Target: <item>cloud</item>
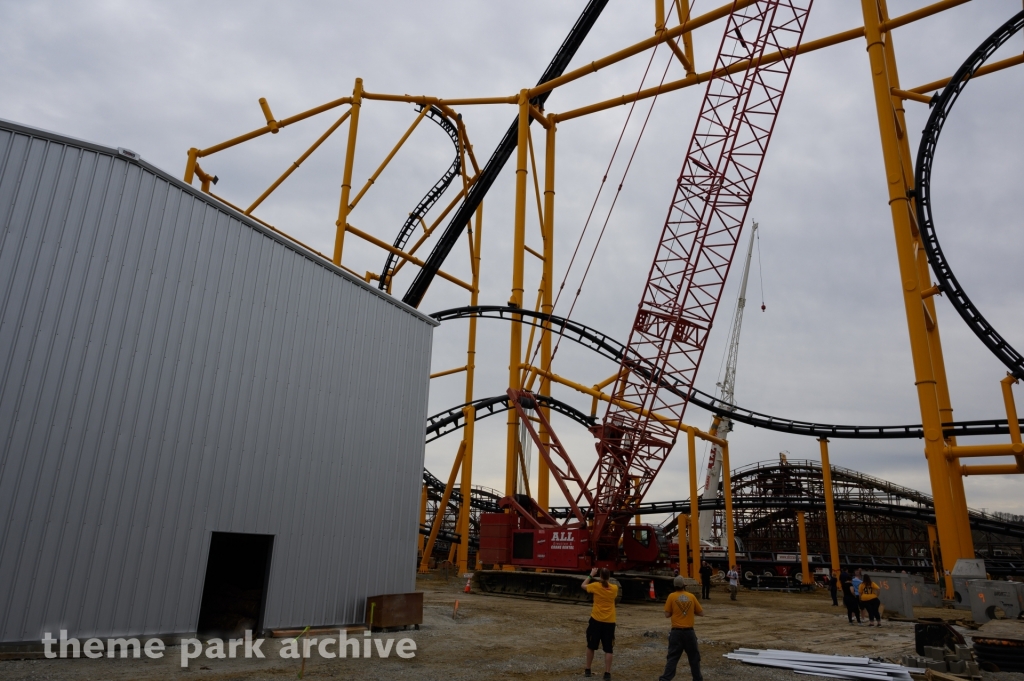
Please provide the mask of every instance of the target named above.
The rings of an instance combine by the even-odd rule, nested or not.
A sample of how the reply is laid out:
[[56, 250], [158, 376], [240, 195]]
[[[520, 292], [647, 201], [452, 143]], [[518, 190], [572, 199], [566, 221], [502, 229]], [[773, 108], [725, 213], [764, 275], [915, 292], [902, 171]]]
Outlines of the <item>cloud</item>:
[[[278, 119], [351, 93], [357, 75], [369, 91], [457, 96], [507, 96], [533, 84], [575, 20], [583, 3], [365, 2], [334, 3], [182, 2], [23, 3], [3, 0], [0, 11], [0, 117], [130, 149], [173, 174], [182, 173], [187, 148], [208, 146], [263, 125], [257, 99], [266, 96]], [[740, 351], [736, 398], [743, 406], [784, 417], [846, 423], [915, 423], [919, 418], [866, 53], [862, 39], [799, 57], [751, 210], [763, 230]], [[943, 135], [936, 164], [937, 217], [943, 246], [972, 297], [1012, 345], [1024, 349], [1020, 264], [1024, 249], [1024, 158], [1024, 68], [990, 75], [969, 85]], [[625, 341], [702, 95], [700, 87], [659, 97], [572, 317]], [[559, 126], [556, 215], [556, 282], [562, 279], [628, 111], [619, 107]], [[964, 5], [893, 33], [905, 88], [949, 75], [983, 38], [1021, 6], [1014, 0]], [[352, 215], [352, 224], [390, 241], [408, 213], [451, 161], [452, 147], [443, 132], [424, 122]], [[261, 217], [326, 253], [332, 248], [344, 147], [344, 126], [260, 210]], [[221, 179], [217, 192], [243, 205], [257, 196], [335, 119], [328, 113], [203, 161]], [[1005, 373], [944, 301], [938, 312], [956, 416], [967, 420], [1003, 416], [997, 382]], [[509, 297], [514, 173], [507, 167], [485, 202], [481, 303], [504, 303]], [[834, 463], [927, 490], [926, 466], [920, 441], [833, 442]], [[355, 176], [361, 186], [415, 116], [412, 106], [368, 101], [362, 110]], [[575, 67], [651, 35], [654, 17], [648, 5], [610, 3], [574, 62]], [[576, 82], [551, 96], [549, 110], [562, 111], [636, 90], [647, 62], [646, 54]], [[480, 321], [476, 396], [500, 394], [508, 381], [508, 326], [505, 322]], [[736, 467], [788, 450], [794, 458], [817, 458], [817, 442], [740, 426], [730, 437]], [[476, 483], [503, 488], [504, 417], [495, 417], [480, 424], [474, 466]], [[513, 106], [461, 107], [478, 160], [483, 163], [514, 116]], [[994, 477], [967, 481], [969, 504], [1021, 514], [1020, 478]], [[713, 392], [738, 286], [733, 268], [697, 383]], [[589, 385], [613, 373], [615, 366], [565, 342], [554, 370]], [[812, 39], [862, 24], [856, 3], [819, 3], [814, 8], [807, 34]], [[466, 322], [449, 322], [435, 332], [434, 371], [464, 365]], [[624, 166], [624, 152], [614, 164], [579, 253], [588, 259]], [[686, 458], [675, 452], [648, 498], [686, 497]], [[592, 438], [576, 426], [558, 420], [559, 432], [583, 470], [594, 462]], [[432, 412], [464, 402], [463, 373], [432, 382]], [[349, 237], [344, 262], [359, 272], [381, 270], [383, 253]], [[437, 279], [422, 306], [427, 312], [468, 303], [464, 291]], [[458, 444], [452, 435], [428, 446], [427, 466], [444, 479]], [[707, 69], [720, 39], [721, 22], [696, 35], [697, 64]], [[928, 112], [925, 104], [906, 103], [913, 150]], [[638, 105], [622, 143], [631, 150], [649, 102]], [[459, 245], [444, 269], [467, 279], [466, 247]], [[540, 267], [532, 258], [527, 264], [526, 301], [535, 300]], [[567, 311], [583, 270], [575, 265], [558, 310]], [[537, 250], [541, 243], [531, 194], [527, 243]], [[591, 399], [557, 387], [554, 394], [589, 412]], [[711, 417], [692, 407], [686, 420], [706, 428]], [[657, 79], [670, 55], [661, 49], [651, 64]], [[892, 16], [917, 8], [922, 3], [893, 1]], [[395, 287], [400, 293], [413, 275], [406, 267]], [[543, 136], [534, 130], [535, 148], [542, 154]], [[1004, 52], [1020, 52], [1020, 36]], [[762, 279], [767, 310], [760, 312]], [[668, 79], [683, 75], [675, 64]]]

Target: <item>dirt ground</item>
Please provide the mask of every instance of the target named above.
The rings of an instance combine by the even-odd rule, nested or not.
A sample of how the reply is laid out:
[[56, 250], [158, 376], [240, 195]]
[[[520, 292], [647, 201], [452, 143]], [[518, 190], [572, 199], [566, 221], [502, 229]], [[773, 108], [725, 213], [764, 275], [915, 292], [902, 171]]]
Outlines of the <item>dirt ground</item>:
[[[393, 652], [388, 659], [324, 659], [314, 655], [306, 664], [304, 679], [416, 680], [535, 679], [549, 681], [582, 678], [585, 630], [590, 606], [461, 593], [462, 582], [423, 578], [417, 586], [425, 592], [424, 623], [419, 631], [374, 634], [375, 638], [413, 638], [417, 647], [415, 657], [401, 660]], [[738, 647], [790, 649], [820, 653], [893, 658], [913, 652], [913, 623], [888, 621], [879, 629], [848, 625], [843, 607], [833, 607], [827, 593], [789, 594], [741, 591], [737, 602], [730, 602], [727, 591], [717, 590], [703, 605], [706, 616], [696, 622], [706, 680], [746, 679], [770, 681], [806, 679], [789, 671], [750, 667], [721, 656]], [[279, 658], [280, 641], [268, 639], [264, 645], [265, 660], [199, 658], [181, 670], [179, 647], [168, 648], [162, 659], [22, 660], [0, 662], [0, 680], [128, 679], [279, 680], [297, 678], [301, 661]], [[619, 605], [612, 679], [656, 679], [663, 669], [668, 627], [659, 604]], [[985, 674], [986, 681], [1024, 681], [1024, 674]], [[690, 679], [684, 656], [676, 679]], [[456, 599], [459, 603], [458, 619], [451, 618]], [[952, 615], [954, 611], [936, 611], [927, 615]]]

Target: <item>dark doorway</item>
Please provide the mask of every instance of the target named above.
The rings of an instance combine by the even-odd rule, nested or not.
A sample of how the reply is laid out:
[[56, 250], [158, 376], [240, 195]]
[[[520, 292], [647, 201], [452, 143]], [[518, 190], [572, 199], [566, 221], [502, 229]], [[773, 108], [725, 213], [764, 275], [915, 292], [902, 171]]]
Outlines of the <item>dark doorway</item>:
[[200, 634], [227, 635], [251, 630], [255, 632], [261, 629], [272, 550], [273, 535], [266, 535], [214, 532], [212, 534], [197, 631]]

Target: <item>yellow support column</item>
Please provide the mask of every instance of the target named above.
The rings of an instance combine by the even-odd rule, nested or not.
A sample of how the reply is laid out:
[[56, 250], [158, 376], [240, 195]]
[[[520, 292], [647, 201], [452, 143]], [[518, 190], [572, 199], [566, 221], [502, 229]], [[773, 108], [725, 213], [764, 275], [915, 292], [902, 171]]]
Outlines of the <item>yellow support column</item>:
[[[527, 188], [528, 141], [530, 116], [527, 90], [520, 91], [519, 100], [517, 159], [515, 186], [513, 263], [512, 272], [512, 288], [509, 304], [518, 308], [523, 307], [525, 236]], [[516, 491], [518, 417], [515, 408], [508, 411], [505, 492], [506, 496], [513, 496]], [[513, 315], [510, 338], [509, 388], [521, 388], [522, 338], [521, 315]]]
[[[918, 269], [906, 178], [910, 170], [903, 167], [899, 145], [896, 114], [893, 109], [877, 0], [862, 0], [862, 11], [887, 182], [889, 203], [892, 218], [916, 384], [924, 432], [925, 445], [944, 567], [948, 571], [959, 558], [966, 557], [960, 544], [959, 529], [954, 510], [948, 466], [946, 461], [935, 373], [932, 362]], [[953, 583], [947, 574], [946, 579], [947, 595], [951, 593]]]
[[[896, 60], [893, 35], [891, 31], [885, 35], [884, 46], [886, 73], [890, 88], [890, 98], [897, 122], [897, 136], [905, 182], [909, 190], [914, 189], [913, 158], [910, 146], [903, 99], [895, 94], [892, 90], [901, 90]], [[931, 323], [925, 325], [941, 420], [942, 424], [953, 422], [953, 411], [945, 368], [936, 307], [933, 296], [923, 296], [923, 302]], [[974, 550], [962, 475], [957, 461], [947, 461], [947, 476], [949, 480], [953, 515], [957, 523], [959, 544], [965, 556], [974, 556]], [[931, 273], [919, 231], [916, 224], [916, 211], [915, 202], [912, 197], [906, 204], [912, 226], [912, 233], [917, 255], [918, 278], [923, 288], [931, 287]], [[880, 20], [889, 21], [886, 0], [879, 0]], [[948, 438], [948, 444], [956, 446], [956, 438]]]
[[465, 450], [465, 441], [461, 441], [446, 487], [431, 526], [431, 531], [426, 544], [419, 568], [419, 573], [425, 573], [429, 571], [429, 561], [446, 510], [448, 505], [463, 458]]
[[732, 501], [731, 471], [729, 453], [729, 445], [727, 441], [721, 444], [723, 487], [725, 505], [724, 514], [725, 536], [727, 544], [730, 567], [737, 564], [736, 558]]
[[359, 117], [363, 88], [363, 82], [361, 78], [356, 78], [351, 105], [348, 136], [341, 189], [341, 194], [338, 219], [336, 223], [336, 237], [333, 258], [334, 264], [340, 266], [342, 261], [342, 255], [345, 232], [347, 227], [347, 219], [350, 209], [349, 200], [350, 196]]
[[[688, 572], [690, 577], [699, 580], [699, 569], [701, 559], [699, 529], [699, 509], [697, 491], [697, 474], [695, 435], [693, 428], [687, 428], [687, 435], [690, 496], [690, 549], [692, 558]], [[679, 574], [683, 574], [682, 565]]]
[[[556, 127], [553, 118], [549, 116], [549, 125], [546, 132], [544, 207], [543, 222], [544, 226], [543, 243], [543, 289], [541, 310], [546, 314], [551, 314], [553, 310], [554, 210], [555, 188], [555, 137]], [[538, 474], [537, 497], [538, 504], [545, 510], [549, 509], [549, 490], [550, 474], [544, 457], [538, 457]], [[541, 368], [547, 372], [551, 370], [552, 349], [549, 325], [546, 324], [541, 336]], [[551, 395], [551, 379], [544, 375], [540, 382], [540, 394]], [[541, 442], [548, 444], [550, 437], [545, 427], [540, 430]], [[546, 419], [550, 422], [550, 409], [542, 408]]]
[[834, 494], [828, 448], [828, 440], [820, 437], [819, 441], [821, 456], [823, 480], [823, 492], [825, 499], [827, 528], [828, 532], [831, 566], [831, 576], [836, 577], [841, 573], [834, 503]]
[[813, 578], [810, 573], [806, 534], [805, 515], [803, 511], [797, 512], [798, 530], [801, 558], [802, 573], [801, 574], [801, 583], [807, 585], [813, 583]]
[[688, 545], [687, 540], [688, 533], [687, 528], [689, 521], [689, 516], [682, 512], [677, 518], [677, 540], [679, 556], [679, 574], [685, 576], [687, 573], [686, 567], [688, 563], [687, 560]]
[[[464, 501], [460, 510], [459, 527], [461, 538], [458, 554], [458, 567], [460, 574], [467, 572], [470, 568], [468, 563], [470, 519], [471, 508], [469, 502], [471, 498], [473, 456], [475, 436], [475, 408], [469, 406], [463, 411], [466, 419], [463, 440], [466, 446], [462, 468], [460, 490]], [[473, 277], [472, 282], [473, 288], [470, 304], [474, 306], [478, 305], [483, 205], [481, 204], [476, 211], [474, 237], [472, 241], [471, 265]], [[466, 372], [465, 403], [473, 402], [475, 372], [475, 354], [477, 318], [472, 315], [469, 319]]]
[[464, 450], [461, 473], [460, 490], [462, 501], [458, 523], [458, 531], [460, 535], [460, 542], [458, 546], [458, 566], [459, 574], [463, 574], [469, 571], [468, 561], [470, 533], [470, 523], [472, 484], [472, 462], [475, 431], [475, 407], [469, 406], [463, 410], [466, 421], [464, 429]]

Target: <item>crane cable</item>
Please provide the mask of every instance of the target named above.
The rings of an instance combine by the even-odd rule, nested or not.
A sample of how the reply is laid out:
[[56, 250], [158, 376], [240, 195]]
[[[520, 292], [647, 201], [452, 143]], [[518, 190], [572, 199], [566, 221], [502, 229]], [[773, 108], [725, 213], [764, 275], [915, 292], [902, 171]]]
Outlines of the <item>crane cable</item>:
[[[609, 208], [581, 279], [565, 318], [569, 320], [581, 294], [584, 285], [620, 194], [634, 159], [659, 95], [655, 95], [649, 108]], [[602, 179], [574, 251], [552, 306], [552, 315], [556, 308], [590, 222], [625, 133], [638, 100], [634, 100], [631, 104], [630, 108]], [[642, 77], [638, 92], [642, 90], [657, 51], [656, 45]], [[564, 331], [564, 327], [559, 332], [557, 340], [550, 359], [553, 361], [560, 346]], [[672, 62], [672, 55], [670, 55], [659, 84], [659, 89], [663, 85]], [[540, 348], [539, 343], [531, 360], [531, 366], [535, 361]], [[689, 20], [693, 7], [691, 5], [682, 23]], [[673, 2], [673, 8], [677, 3]]]

